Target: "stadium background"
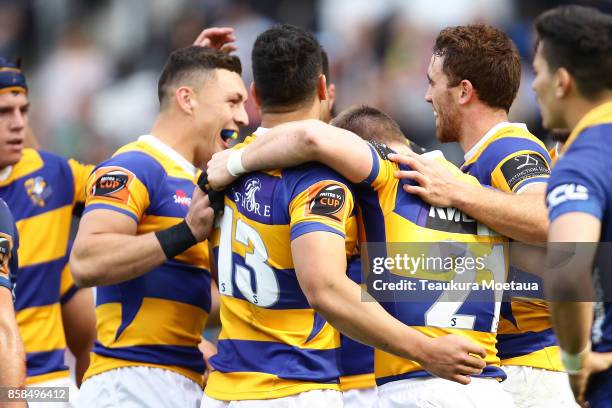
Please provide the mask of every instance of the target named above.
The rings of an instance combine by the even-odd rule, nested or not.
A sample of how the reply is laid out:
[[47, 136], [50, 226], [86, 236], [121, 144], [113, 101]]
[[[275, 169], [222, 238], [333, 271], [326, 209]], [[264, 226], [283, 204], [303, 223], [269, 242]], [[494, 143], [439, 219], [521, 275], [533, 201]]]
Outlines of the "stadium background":
[[[250, 84], [250, 50], [256, 35], [278, 21], [304, 26], [315, 32], [329, 54], [332, 81], [337, 85], [337, 111], [356, 103], [368, 103], [383, 109], [399, 122], [408, 137], [427, 148], [440, 148], [434, 138], [434, 120], [431, 108], [423, 99], [427, 85], [425, 74], [435, 36], [443, 26], [485, 21], [500, 27], [510, 34], [516, 43], [523, 59], [522, 85], [511, 112], [511, 120], [525, 122], [534, 133], [544, 139], [549, 138], [541, 127], [535, 96], [529, 87], [533, 76], [530, 63], [533, 49], [533, 19], [544, 9], [567, 3], [590, 4], [612, 13], [612, 1], [487, 0], [188, 0], [0, 0], [0, 55], [22, 58], [31, 93], [31, 125], [43, 148], [95, 164], [107, 157], [119, 146], [148, 131], [158, 110], [156, 87], [158, 75], [170, 50], [190, 44], [205, 26], [230, 26], [236, 29], [238, 52], [243, 64], [245, 83]], [[442, 148], [451, 160], [460, 163], [462, 156], [457, 146], [446, 146]], [[254, 105], [249, 103], [250, 126], [243, 133], [255, 128], [259, 121]]]

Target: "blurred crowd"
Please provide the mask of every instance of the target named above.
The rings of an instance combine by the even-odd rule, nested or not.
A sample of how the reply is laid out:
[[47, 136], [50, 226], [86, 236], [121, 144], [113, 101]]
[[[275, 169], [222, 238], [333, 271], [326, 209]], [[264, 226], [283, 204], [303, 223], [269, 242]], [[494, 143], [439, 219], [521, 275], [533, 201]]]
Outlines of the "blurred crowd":
[[[99, 162], [113, 152], [115, 148], [147, 132], [158, 110], [157, 79], [166, 58], [171, 50], [191, 44], [203, 28], [209, 26], [230, 26], [235, 28], [239, 55], [243, 63], [245, 83], [251, 82], [250, 61], [251, 44], [259, 33], [277, 22], [295, 24], [314, 30], [329, 55], [332, 82], [337, 86], [337, 112], [353, 104], [367, 103], [383, 109], [398, 121], [409, 138], [427, 148], [441, 148], [435, 141], [433, 112], [423, 98], [427, 87], [426, 70], [435, 36], [444, 26], [486, 21], [503, 29], [515, 40], [523, 59], [522, 85], [510, 115], [512, 121], [526, 122], [535, 134], [546, 140], [547, 136], [541, 127], [535, 96], [530, 87], [532, 76], [531, 63], [534, 37], [532, 21], [542, 10], [564, 3], [592, 5], [612, 13], [612, 1], [490, 0], [112, 0], [0, 0], [0, 55], [11, 58], [20, 58], [29, 81], [32, 105], [32, 127], [43, 148], [92, 163]], [[452, 161], [462, 162], [458, 148], [446, 145], [443, 150]], [[250, 127], [244, 133], [257, 126], [259, 119], [255, 106], [249, 104]]]

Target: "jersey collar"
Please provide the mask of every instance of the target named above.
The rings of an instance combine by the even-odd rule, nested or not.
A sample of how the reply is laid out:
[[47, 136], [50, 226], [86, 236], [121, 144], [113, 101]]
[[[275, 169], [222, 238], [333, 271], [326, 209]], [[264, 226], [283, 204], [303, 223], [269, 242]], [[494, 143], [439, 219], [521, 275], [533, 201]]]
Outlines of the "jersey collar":
[[505, 121], [499, 123], [495, 125], [491, 128], [485, 134], [469, 151], [465, 153], [464, 157], [464, 161], [467, 162], [472, 159], [481, 148], [501, 129], [507, 126], [512, 126], [524, 128], [527, 131], [527, 125], [523, 123], [513, 123]]
[[8, 166], [1, 170], [0, 171], [0, 181], [4, 181], [8, 179], [10, 177], [13, 167], [14, 166]]
[[570, 146], [578, 137], [580, 133], [587, 128], [593, 126], [603, 123], [608, 123], [612, 114], [612, 102], [607, 102], [596, 107], [583, 116], [581, 120], [577, 124], [572, 131], [566, 142], [561, 147], [560, 152], [560, 156], [566, 152]]
[[179, 153], [156, 137], [152, 135], [143, 135], [138, 138], [138, 140], [147, 144], [165, 155], [173, 161], [178, 165], [185, 171], [195, 177], [197, 174], [198, 169], [190, 162]]

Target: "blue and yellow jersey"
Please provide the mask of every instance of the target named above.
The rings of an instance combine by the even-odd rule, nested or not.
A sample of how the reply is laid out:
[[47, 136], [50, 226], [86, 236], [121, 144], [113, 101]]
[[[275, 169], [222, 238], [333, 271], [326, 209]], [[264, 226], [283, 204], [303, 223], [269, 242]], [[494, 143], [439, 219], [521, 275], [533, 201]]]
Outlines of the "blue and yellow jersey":
[[[117, 284], [98, 287], [96, 303], [97, 338], [85, 378], [120, 367], [135, 366], [146, 366], [162, 368], [176, 372], [202, 384], [204, 368], [203, 356], [197, 347], [210, 310], [211, 300], [211, 282], [207, 244], [199, 243], [186, 251], [137, 278]], [[88, 182], [85, 213], [108, 210], [129, 216], [136, 222], [138, 235], [165, 229], [182, 221], [187, 214], [198, 173], [197, 169], [175, 151], [150, 134], [121, 148], [109, 159], [97, 166]]]
[[[250, 173], [237, 180], [226, 193], [224, 214], [219, 220], [211, 235], [218, 276], [222, 327], [218, 343], [218, 352], [210, 361], [215, 370], [209, 376], [205, 394], [219, 400], [271, 399], [283, 397], [315, 389], [339, 389], [339, 333], [312, 309], [300, 287], [292, 261], [291, 241], [310, 232], [322, 231], [340, 235], [354, 245], [356, 237], [356, 226], [351, 226], [350, 221], [353, 210], [353, 197], [344, 180], [332, 170], [317, 164], [309, 164], [289, 169]], [[240, 147], [255, 140], [251, 135]], [[347, 253], [353, 253], [349, 246]]]
[[[507, 270], [507, 256], [504, 249], [505, 240], [454, 208], [438, 208], [428, 205], [418, 197], [404, 192], [402, 186], [407, 181], [395, 179], [394, 174], [400, 167], [386, 158], [390, 151], [384, 144], [371, 143], [373, 165], [370, 175], [361, 183], [355, 186], [357, 201], [362, 213], [360, 228], [370, 246], [374, 243], [386, 243], [386, 256], [391, 257], [398, 255], [392, 247], [392, 243], [425, 243], [460, 242], [462, 247], [475, 251], [487, 259], [487, 267], [481, 271], [471, 271], [464, 276], [474, 281], [505, 282]], [[448, 334], [457, 334], [468, 338], [486, 349], [486, 367], [482, 376], [505, 379], [497, 354], [495, 334], [497, 327], [500, 302], [495, 298], [501, 294], [492, 291], [467, 292], [465, 300], [449, 309], [444, 290], [422, 290], [418, 281], [424, 279], [434, 282], [447, 282], [463, 275], [454, 269], [441, 273], [419, 270], [413, 275], [407, 276], [388, 271], [389, 280], [415, 281], [415, 289], [405, 301], [380, 301], [381, 305], [392, 315], [402, 322], [431, 337], [437, 337]], [[377, 385], [403, 379], [430, 376], [418, 363], [375, 349], [375, 373]], [[478, 185], [474, 178], [463, 173], [450, 163], [440, 158], [456, 177]], [[403, 170], [409, 169], [402, 165]]]
[[19, 249], [19, 269], [15, 294], [16, 317], [26, 352], [28, 384], [68, 376], [68, 369], [64, 362], [66, 343], [62, 320], [61, 307], [77, 290], [68, 269], [69, 237], [73, 211], [77, 205], [84, 202], [86, 180], [93, 167], [84, 165], [49, 153], [32, 149], [24, 149], [23, 157], [11, 170], [7, 177], [0, 182], [0, 196], [7, 202], [13, 213], [21, 239], [22, 244]]
[[[600, 242], [612, 242], [612, 224], [610, 220], [610, 206], [612, 202], [612, 169], [609, 163], [612, 152], [610, 141], [612, 136], [612, 101], [594, 108], [582, 118], [572, 132], [561, 150], [561, 155], [553, 169], [547, 192], [547, 203], [551, 222], [564, 214], [575, 212], [590, 214], [601, 221]], [[612, 352], [612, 302], [607, 301], [611, 298], [612, 280], [612, 267], [609, 261], [609, 251], [600, 250], [600, 258], [597, 263], [600, 287], [603, 291], [603, 308], [604, 316], [593, 325], [593, 350], [600, 352]]]
[[[551, 158], [543, 143], [528, 131], [525, 125], [504, 122], [494, 126], [466, 155], [462, 170], [476, 177], [482, 184], [486, 184], [504, 192], [515, 193], [534, 183], [547, 183], [550, 175]], [[562, 369], [559, 352], [546, 302], [530, 299], [517, 292], [508, 294], [510, 301], [502, 304], [497, 346], [502, 364], [528, 366], [558, 371]], [[511, 267], [509, 280], [537, 282], [543, 288], [542, 279]]]
[[[365, 345], [342, 334], [340, 336], [341, 347], [340, 352], [340, 369], [341, 373], [340, 382], [340, 388], [342, 392], [354, 389], [359, 389], [375, 387], [376, 385], [374, 374], [374, 349], [370, 346]], [[363, 276], [361, 266], [361, 260], [359, 255], [355, 255], [350, 259], [347, 272], [350, 279], [359, 284], [363, 284]]]
[[13, 289], [14, 275], [17, 270], [17, 263], [18, 257], [17, 253], [18, 243], [18, 233], [11, 213], [5, 202], [0, 197], [0, 286], [4, 287], [12, 291]]

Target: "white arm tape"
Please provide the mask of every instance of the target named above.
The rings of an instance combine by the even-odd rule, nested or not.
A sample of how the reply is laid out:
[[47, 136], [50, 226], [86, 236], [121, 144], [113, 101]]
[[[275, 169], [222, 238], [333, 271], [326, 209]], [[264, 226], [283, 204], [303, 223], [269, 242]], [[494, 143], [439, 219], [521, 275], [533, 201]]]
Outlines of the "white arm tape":
[[232, 176], [237, 177], [248, 172], [246, 170], [242, 164], [242, 156], [244, 148], [245, 147], [235, 150], [231, 153], [227, 163], [227, 170]]

